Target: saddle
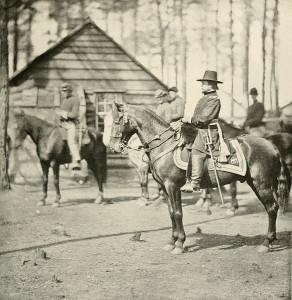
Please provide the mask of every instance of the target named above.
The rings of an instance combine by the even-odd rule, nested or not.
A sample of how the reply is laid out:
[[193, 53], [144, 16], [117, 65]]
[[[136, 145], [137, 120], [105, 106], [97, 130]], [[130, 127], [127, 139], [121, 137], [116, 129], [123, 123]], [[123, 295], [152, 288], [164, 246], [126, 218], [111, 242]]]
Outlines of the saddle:
[[[224, 141], [229, 149], [230, 155], [225, 162], [220, 162], [220, 153], [216, 156], [214, 156], [214, 159], [217, 171], [221, 171], [228, 172], [240, 175], [245, 176], [247, 169], [247, 163], [239, 143], [237, 139], [230, 139]], [[186, 147], [180, 147], [175, 149], [173, 157], [175, 165], [179, 168], [183, 170], [187, 171], [187, 177], [190, 177], [189, 171], [191, 171], [191, 161], [189, 158], [191, 154], [191, 150]], [[214, 171], [213, 164], [210, 157], [208, 156], [205, 163], [205, 167], [210, 171]]]

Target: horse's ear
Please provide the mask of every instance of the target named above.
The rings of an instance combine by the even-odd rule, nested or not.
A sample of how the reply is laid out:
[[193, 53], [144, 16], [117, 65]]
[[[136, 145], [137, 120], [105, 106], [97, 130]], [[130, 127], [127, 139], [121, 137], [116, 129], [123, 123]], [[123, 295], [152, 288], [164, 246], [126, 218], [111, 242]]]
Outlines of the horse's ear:
[[115, 106], [116, 106], [118, 112], [123, 112], [124, 110], [124, 104], [115, 102]]

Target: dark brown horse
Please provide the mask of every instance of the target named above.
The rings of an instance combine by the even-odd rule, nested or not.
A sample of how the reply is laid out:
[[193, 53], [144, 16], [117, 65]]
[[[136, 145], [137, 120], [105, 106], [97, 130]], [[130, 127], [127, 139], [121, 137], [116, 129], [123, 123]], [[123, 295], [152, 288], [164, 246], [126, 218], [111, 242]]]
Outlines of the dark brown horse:
[[[49, 168], [53, 168], [55, 191], [56, 189], [56, 198], [53, 204], [54, 207], [59, 206], [61, 197], [59, 185], [59, 173], [60, 165], [62, 164], [71, 163], [71, 157], [67, 141], [63, 141], [62, 128], [34, 116], [27, 115], [22, 112], [15, 115], [16, 124], [15, 133], [15, 139], [14, 148], [16, 149], [20, 147], [27, 135], [29, 135], [36, 146], [37, 154], [40, 160], [43, 173], [43, 196], [37, 205], [45, 205], [45, 201], [47, 197], [48, 177]], [[92, 128], [88, 130], [90, 139], [90, 143], [81, 147], [81, 158], [86, 160], [90, 169], [98, 182], [99, 192], [95, 202], [100, 204], [103, 200], [103, 184], [106, 180], [107, 174], [106, 148], [102, 141], [102, 134]]]
[[[285, 163], [289, 170], [291, 177], [292, 175], [292, 135], [286, 132], [277, 132], [279, 133], [270, 134], [265, 136], [265, 138], [271, 141], [278, 149], [280, 153], [282, 159]], [[244, 129], [239, 128], [232, 125], [223, 120], [220, 119], [219, 122], [223, 132], [226, 137], [229, 138], [236, 137], [245, 133]]]
[[[292, 178], [292, 135], [288, 133], [282, 132], [284, 133], [277, 133], [270, 135], [265, 136], [265, 138], [271, 141], [278, 149], [280, 153], [281, 158], [287, 167], [290, 174], [290, 178]], [[245, 134], [244, 129], [236, 127], [232, 124], [228, 123], [222, 119], [219, 119], [220, 126], [226, 138], [234, 138], [239, 136]], [[238, 208], [237, 193], [237, 188], [236, 181], [230, 184], [231, 208], [227, 210], [227, 215], [234, 215], [234, 214]], [[203, 201], [211, 201], [212, 197], [212, 193], [210, 189], [206, 189], [206, 190], [201, 197]]]
[[[178, 143], [175, 137], [175, 132], [169, 127], [167, 123], [160, 118], [152, 111], [142, 107], [131, 105], [124, 106], [117, 103], [114, 112], [114, 123], [112, 128], [111, 147], [113, 151], [120, 152], [133, 134], [137, 133], [149, 158], [153, 173], [154, 179], [162, 186], [166, 196], [172, 225], [172, 236], [168, 242], [164, 247], [165, 250], [170, 251], [174, 254], [180, 254], [184, 251], [183, 247], [186, 237], [183, 225], [183, 217], [180, 188], [185, 182], [185, 172], [177, 167], [173, 160], [173, 150], [177, 147]], [[268, 251], [270, 245], [276, 238], [276, 223], [278, 207], [287, 205], [290, 187], [279, 153], [275, 146], [270, 142], [264, 139], [247, 135], [239, 138], [238, 139], [247, 162], [247, 172], [245, 176], [238, 175], [226, 172], [218, 172], [219, 179], [222, 184], [228, 184], [239, 179], [242, 182], [246, 181], [263, 204], [268, 214], [269, 220], [268, 233], [262, 246], [260, 247], [259, 252]], [[202, 188], [207, 188], [216, 187], [216, 182], [214, 171], [209, 170], [204, 172], [202, 180]], [[197, 135], [197, 129], [193, 128], [193, 136]]]

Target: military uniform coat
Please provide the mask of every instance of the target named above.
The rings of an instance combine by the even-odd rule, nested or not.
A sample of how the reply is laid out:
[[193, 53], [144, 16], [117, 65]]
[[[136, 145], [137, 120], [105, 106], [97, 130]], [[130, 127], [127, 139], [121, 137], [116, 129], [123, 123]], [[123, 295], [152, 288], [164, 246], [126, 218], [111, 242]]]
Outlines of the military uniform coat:
[[79, 116], [79, 100], [75, 97], [72, 95], [68, 96], [70, 97], [64, 99], [61, 104], [60, 108], [65, 111], [68, 112], [68, 120], [74, 122], [76, 122]]
[[157, 106], [156, 114], [169, 124], [171, 121], [172, 115], [171, 111], [171, 107], [169, 103], [168, 102], [164, 102], [164, 103], [159, 104], [158, 108]]
[[245, 122], [244, 125], [252, 128], [262, 126], [265, 124], [262, 121], [263, 118], [265, 114], [265, 110], [263, 104], [257, 101], [256, 101], [248, 108], [247, 113], [247, 117]]
[[171, 110], [171, 122], [173, 122], [177, 121], [182, 118], [183, 118], [184, 114], [185, 103], [184, 99], [179, 96], [175, 96], [177, 97], [170, 102]]
[[[203, 135], [208, 133], [208, 126], [214, 119], [218, 119], [219, 114], [221, 107], [221, 103], [216, 91], [210, 91], [203, 96], [198, 102], [195, 109], [194, 113], [190, 121], [194, 125], [199, 128], [198, 133], [192, 147], [194, 154], [209, 154], [209, 151], [206, 149], [205, 144], [203, 139]], [[219, 148], [219, 138], [218, 131], [215, 127], [215, 129], [211, 129], [211, 133], [214, 149], [212, 150], [218, 152]]]

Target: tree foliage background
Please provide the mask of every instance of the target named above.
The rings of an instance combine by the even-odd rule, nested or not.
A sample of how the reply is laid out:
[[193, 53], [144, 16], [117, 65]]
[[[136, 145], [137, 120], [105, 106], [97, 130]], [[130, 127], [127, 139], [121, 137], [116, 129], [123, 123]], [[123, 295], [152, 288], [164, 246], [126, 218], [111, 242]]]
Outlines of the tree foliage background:
[[257, 87], [267, 109], [276, 110], [290, 100], [286, 90], [280, 90], [281, 82], [286, 76], [279, 73], [287, 58], [281, 57], [280, 49], [283, 44], [291, 41], [283, 40], [283, 32], [289, 33], [287, 21], [292, 13], [292, 3], [288, 0], [98, 0], [57, 0], [45, 1], [32, 0], [23, 5], [10, 10], [9, 35], [10, 70], [17, 70], [37, 55], [48, 48], [51, 43], [65, 36], [69, 30], [78, 25], [89, 16], [103, 29], [156, 75], [169, 85], [178, 85], [180, 92], [189, 100], [199, 97], [200, 90], [195, 80], [203, 75], [205, 69], [213, 69], [218, 71], [218, 75], [224, 82], [222, 89], [226, 98], [232, 96], [246, 108], [249, 103], [248, 90], [252, 87]]

